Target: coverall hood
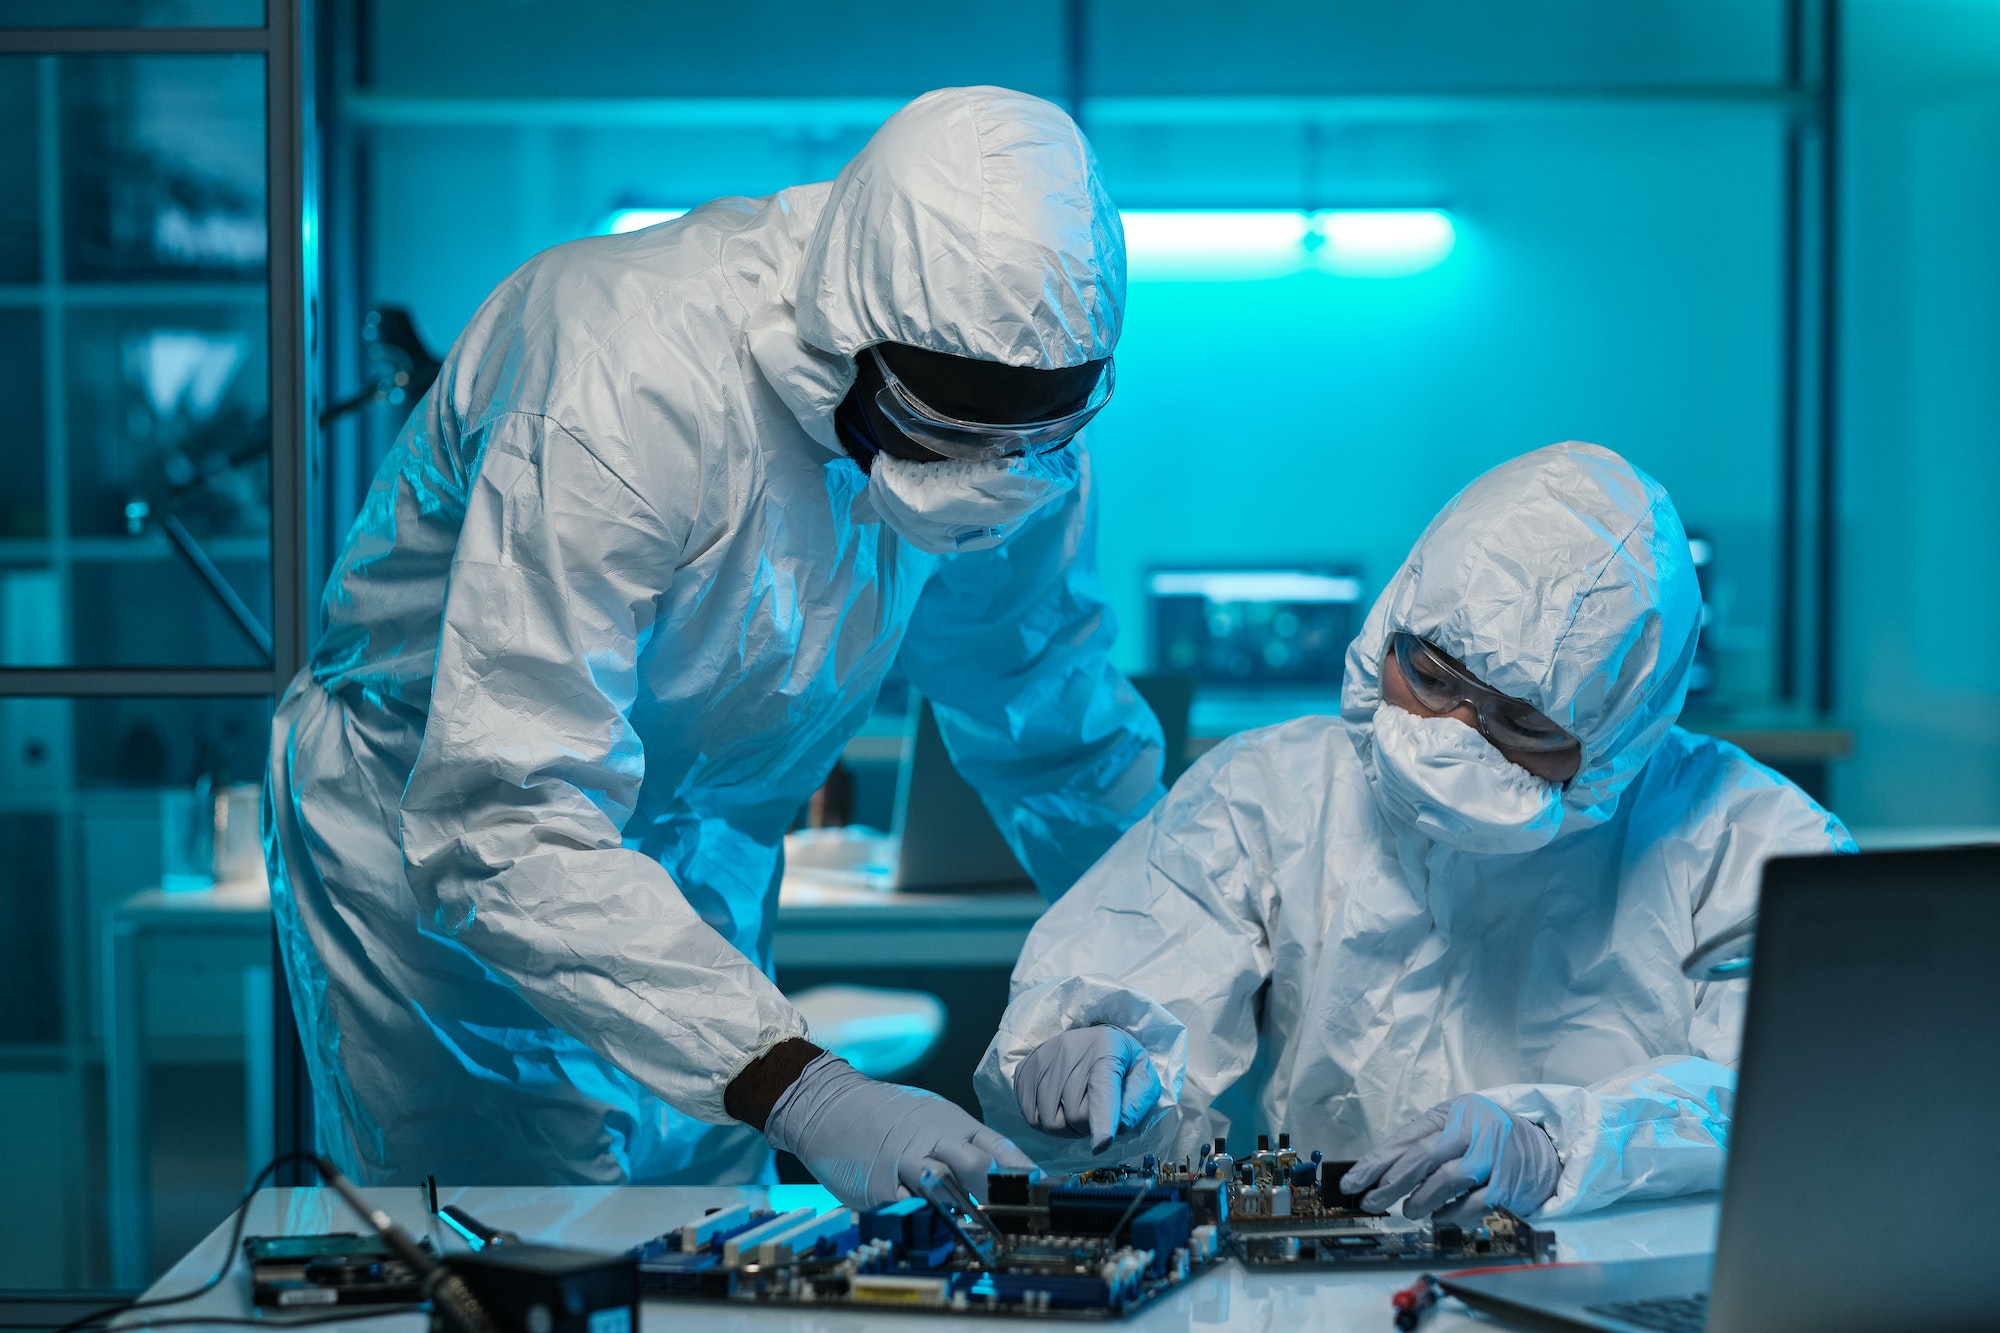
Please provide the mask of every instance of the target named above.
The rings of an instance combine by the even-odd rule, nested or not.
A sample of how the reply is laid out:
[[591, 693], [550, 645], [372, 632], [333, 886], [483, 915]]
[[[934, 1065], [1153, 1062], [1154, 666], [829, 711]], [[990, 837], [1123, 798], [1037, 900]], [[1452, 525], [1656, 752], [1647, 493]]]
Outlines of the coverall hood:
[[889, 118], [831, 184], [801, 259], [796, 298], [796, 347], [760, 346], [757, 357], [810, 435], [836, 448], [830, 417], [854, 379], [853, 357], [878, 342], [897, 342], [954, 355], [1042, 369], [1073, 367], [1112, 355], [1120, 333], [1126, 289], [1125, 245], [1120, 217], [1104, 187], [1094, 154], [1073, 120], [1051, 102], [995, 86], [936, 90], [918, 98]]
[[1676, 721], [1684, 703], [1699, 625], [1700, 594], [1685, 530], [1665, 488], [1609, 449], [1571, 441], [1546, 447], [1508, 461], [1471, 482], [1433, 520], [1377, 600], [1347, 654], [1341, 716], [1369, 728], [1381, 703], [1380, 671], [1392, 634], [1407, 630], [1442, 648], [1493, 689], [1530, 702], [1582, 743], [1581, 768], [1564, 793], [1565, 832], [1603, 822]]

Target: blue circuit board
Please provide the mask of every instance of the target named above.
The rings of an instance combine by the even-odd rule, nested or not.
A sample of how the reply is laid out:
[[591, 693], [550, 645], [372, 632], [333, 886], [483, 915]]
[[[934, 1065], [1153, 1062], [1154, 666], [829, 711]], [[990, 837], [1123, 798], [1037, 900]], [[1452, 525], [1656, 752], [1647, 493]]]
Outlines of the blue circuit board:
[[[926, 1181], [925, 1194], [869, 1211], [799, 1209], [786, 1214], [747, 1205], [715, 1210], [634, 1249], [646, 1296], [708, 1301], [922, 1312], [964, 1312], [1035, 1318], [1105, 1319], [1126, 1315], [1192, 1279], [1221, 1258], [1225, 1233], [1219, 1217], [1198, 1215], [1204, 1204], [1188, 1174], [1160, 1173], [1126, 1182], [1090, 1182], [1007, 1172], [990, 1175], [985, 1203], [974, 1201], [949, 1182]], [[1209, 1209], [1220, 1206], [1218, 1189], [1205, 1191]]]
[[1336, 1184], [1350, 1164], [1294, 1153], [1283, 1135], [1276, 1149], [1261, 1137], [1256, 1152], [1237, 1160], [1220, 1143], [1193, 1161], [1114, 1166], [1063, 1178], [1036, 1171], [990, 1173], [982, 1202], [967, 1195], [954, 1181], [925, 1176], [918, 1195], [871, 1211], [801, 1208], [783, 1212], [746, 1204], [711, 1211], [634, 1249], [647, 1296], [701, 1301], [1081, 1319], [1116, 1319], [1143, 1307], [1230, 1257], [1251, 1267], [1449, 1267], [1551, 1260], [1556, 1238], [1500, 1208], [1467, 1225], [1413, 1223], [1364, 1213]]

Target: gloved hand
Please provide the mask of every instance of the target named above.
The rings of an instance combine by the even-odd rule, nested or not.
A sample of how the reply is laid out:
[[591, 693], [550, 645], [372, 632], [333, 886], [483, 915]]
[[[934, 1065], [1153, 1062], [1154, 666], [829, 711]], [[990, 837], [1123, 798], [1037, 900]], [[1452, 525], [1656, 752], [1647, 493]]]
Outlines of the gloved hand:
[[1395, 1200], [1408, 1194], [1403, 1212], [1412, 1219], [1431, 1215], [1464, 1198], [1443, 1215], [1446, 1221], [1476, 1216], [1496, 1204], [1525, 1215], [1553, 1195], [1561, 1175], [1561, 1163], [1551, 1136], [1538, 1124], [1511, 1113], [1483, 1095], [1467, 1094], [1437, 1105], [1411, 1121], [1360, 1160], [1339, 1180], [1343, 1193], [1367, 1192], [1361, 1203], [1367, 1212], [1386, 1213]]
[[1135, 1038], [1115, 1026], [1099, 1025], [1067, 1030], [1043, 1042], [1018, 1066], [1013, 1080], [1018, 1103], [1027, 1122], [1036, 1129], [1056, 1135], [1090, 1134], [1092, 1152], [1104, 1152], [1118, 1131], [1134, 1126], [1156, 1105], [1163, 1091], [1148, 1054]]
[[952, 1103], [932, 1093], [869, 1078], [833, 1054], [823, 1054], [814, 1059], [777, 1101], [764, 1125], [767, 1139], [774, 1147], [794, 1153], [845, 1206], [858, 1209], [878, 1207], [911, 1194], [924, 1168], [951, 1174], [969, 1191], [984, 1196], [987, 1172], [995, 1166], [1028, 1171], [1035, 1164], [1001, 1134], [986, 1127]]

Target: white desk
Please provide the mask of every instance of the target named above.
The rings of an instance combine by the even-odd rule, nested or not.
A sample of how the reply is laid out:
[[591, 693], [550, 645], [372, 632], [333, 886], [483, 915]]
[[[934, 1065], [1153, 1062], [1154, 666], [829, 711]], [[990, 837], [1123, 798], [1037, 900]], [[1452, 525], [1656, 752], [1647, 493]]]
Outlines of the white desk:
[[[1377, 1333], [1391, 1327], [1390, 1294], [1414, 1279], [1414, 1273], [1252, 1273], [1230, 1261], [1119, 1327], [1139, 1329], [1357, 1329]], [[441, 1202], [456, 1202], [483, 1222], [519, 1232], [524, 1238], [606, 1251], [619, 1250], [661, 1233], [710, 1207], [766, 1195], [755, 1188], [484, 1188], [441, 1191]], [[1716, 1210], [1714, 1195], [1687, 1202], [1622, 1207], [1555, 1224], [1563, 1258], [1606, 1259], [1697, 1253], [1711, 1248]], [[999, 1330], [1009, 1321], [994, 1318], [788, 1310], [729, 1303], [648, 1302], [644, 1311], [645, 1329], [749, 1333], [785, 1329], [856, 1333], [865, 1329], [934, 1328]], [[246, 1235], [366, 1229], [327, 1189], [263, 1190], [251, 1204]], [[188, 1290], [210, 1277], [222, 1260], [229, 1229], [227, 1222], [153, 1286], [152, 1297]], [[249, 1314], [247, 1283], [239, 1270], [214, 1291], [160, 1317]], [[425, 1213], [416, 1188], [367, 1190], [369, 1196], [415, 1234], [424, 1234]], [[425, 1333], [423, 1317], [409, 1316], [315, 1326], [339, 1333]], [[1485, 1328], [1448, 1302], [1424, 1326], [1429, 1333]], [[779, 1187], [782, 1206], [830, 1205], [830, 1195], [810, 1187]]]
[[789, 875], [782, 889], [774, 942], [775, 963], [781, 975], [789, 967], [997, 967], [1011, 970], [1034, 923], [1047, 908], [1047, 902], [1030, 890], [971, 893], [903, 893], [813, 883], [803, 877]]

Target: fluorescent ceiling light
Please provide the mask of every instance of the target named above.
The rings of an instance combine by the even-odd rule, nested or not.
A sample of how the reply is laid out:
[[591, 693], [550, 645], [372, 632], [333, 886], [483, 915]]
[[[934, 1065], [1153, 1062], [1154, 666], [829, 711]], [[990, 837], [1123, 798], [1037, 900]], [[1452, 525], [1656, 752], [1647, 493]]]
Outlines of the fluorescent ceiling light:
[[1289, 570], [1161, 571], [1148, 576], [1148, 592], [1155, 597], [1199, 596], [1210, 602], [1355, 603], [1363, 595], [1360, 581], [1354, 577]]
[[1302, 212], [1281, 210], [1182, 211], [1128, 210], [1122, 212], [1131, 278], [1193, 278], [1226, 279], [1279, 277], [1301, 270], [1308, 262], [1308, 216]]
[[[1130, 276], [1137, 280], [1232, 280], [1273, 278], [1314, 271], [1347, 277], [1398, 277], [1426, 271], [1445, 261], [1455, 247], [1456, 231], [1448, 214], [1437, 209], [1294, 210], [1123, 210]], [[600, 230], [605, 233], [629, 232], [681, 217], [685, 208], [624, 208], [611, 213]]]
[[600, 229], [600, 234], [619, 234], [638, 230], [681, 217], [690, 210], [683, 208], [622, 208], [611, 213]]
[[1443, 262], [1455, 247], [1456, 231], [1448, 214], [1436, 209], [1372, 209], [1364, 210], [1124, 210], [1130, 276], [1136, 280], [1221, 280], [1270, 278], [1317, 271], [1345, 277], [1397, 277], [1423, 272]]
[[1449, 215], [1441, 210], [1329, 210], [1313, 214], [1316, 230], [1325, 239], [1315, 255], [1321, 268], [1347, 276], [1399, 276], [1425, 271], [1443, 262], [1455, 248], [1456, 232]]

